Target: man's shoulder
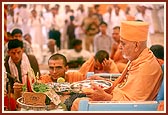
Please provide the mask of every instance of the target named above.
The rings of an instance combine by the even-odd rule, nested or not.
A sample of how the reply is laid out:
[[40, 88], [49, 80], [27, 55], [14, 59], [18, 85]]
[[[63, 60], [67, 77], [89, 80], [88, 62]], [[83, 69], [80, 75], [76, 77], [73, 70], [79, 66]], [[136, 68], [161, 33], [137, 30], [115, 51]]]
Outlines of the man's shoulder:
[[28, 54], [27, 55], [28, 59], [31, 60], [36, 60], [36, 57], [34, 55]]
[[94, 38], [97, 39], [100, 37], [101, 37], [101, 33], [97, 33]]

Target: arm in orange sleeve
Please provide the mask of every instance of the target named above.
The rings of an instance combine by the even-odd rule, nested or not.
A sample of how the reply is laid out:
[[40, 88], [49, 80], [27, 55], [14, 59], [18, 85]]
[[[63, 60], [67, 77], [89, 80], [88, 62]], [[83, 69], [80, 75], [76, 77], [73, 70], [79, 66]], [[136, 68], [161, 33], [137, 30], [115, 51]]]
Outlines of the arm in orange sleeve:
[[79, 72], [85, 76], [86, 76], [87, 72], [90, 72], [88, 71], [93, 72], [94, 70], [94, 56], [92, 57], [83, 64], [79, 70]]
[[70, 72], [66, 73], [66, 78], [67, 82], [71, 83], [84, 80], [85, 78], [86, 80], [86, 75], [85, 77], [82, 73], [78, 72]]
[[111, 63], [111, 64], [110, 68], [109, 73], [119, 73], [118, 67], [117, 66], [114, 61], [110, 59]]

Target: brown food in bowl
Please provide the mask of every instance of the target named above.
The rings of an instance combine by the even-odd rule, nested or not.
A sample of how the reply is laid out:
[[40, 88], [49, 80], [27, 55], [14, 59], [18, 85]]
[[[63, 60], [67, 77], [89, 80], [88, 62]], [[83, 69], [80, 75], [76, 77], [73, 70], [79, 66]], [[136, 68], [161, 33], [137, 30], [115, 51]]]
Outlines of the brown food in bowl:
[[45, 106], [46, 95], [42, 93], [38, 93], [28, 92], [24, 92], [23, 95], [23, 102], [28, 105], [39, 106]]

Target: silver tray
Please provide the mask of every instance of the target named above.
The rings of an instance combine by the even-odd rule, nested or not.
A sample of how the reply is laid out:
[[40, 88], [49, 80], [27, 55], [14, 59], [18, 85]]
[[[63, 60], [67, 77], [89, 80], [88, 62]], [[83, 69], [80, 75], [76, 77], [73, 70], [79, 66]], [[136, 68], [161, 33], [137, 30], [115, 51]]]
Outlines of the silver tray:
[[51, 110], [57, 109], [58, 106], [54, 105], [51, 105], [39, 106], [28, 105], [24, 103], [23, 102], [23, 97], [21, 97], [17, 99], [17, 103], [19, 103], [20, 107], [23, 109], [27, 110], [28, 112], [28, 110], [41, 111], [45, 111], [48, 110], [46, 111]]
[[72, 83], [70, 87], [71, 87], [72, 91], [76, 92], [80, 92], [82, 89], [82, 88], [86, 87], [87, 88], [91, 88], [91, 81], [98, 86], [99, 86], [103, 89], [107, 89], [113, 85], [112, 82], [104, 80], [83, 80], [85, 81], [81, 81]]
[[55, 92], [63, 92], [70, 91], [71, 90], [70, 85], [71, 84], [66, 82], [64, 83], [58, 83], [50, 82], [52, 83], [47, 83], [47, 85], [51, 88], [55, 90]]

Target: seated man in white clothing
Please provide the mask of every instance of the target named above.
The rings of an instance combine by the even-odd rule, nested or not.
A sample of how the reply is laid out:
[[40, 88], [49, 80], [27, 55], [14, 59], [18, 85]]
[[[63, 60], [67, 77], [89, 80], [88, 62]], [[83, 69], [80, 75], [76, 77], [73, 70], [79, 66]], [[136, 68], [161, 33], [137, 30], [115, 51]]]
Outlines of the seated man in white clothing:
[[82, 48], [82, 41], [78, 39], [76, 39], [75, 41], [74, 39], [73, 45], [73, 49], [69, 50], [68, 49], [67, 57], [70, 68], [72, 64], [72, 67], [74, 65], [78, 66], [77, 67], [81, 65], [93, 55], [91, 53], [87, 51]]

